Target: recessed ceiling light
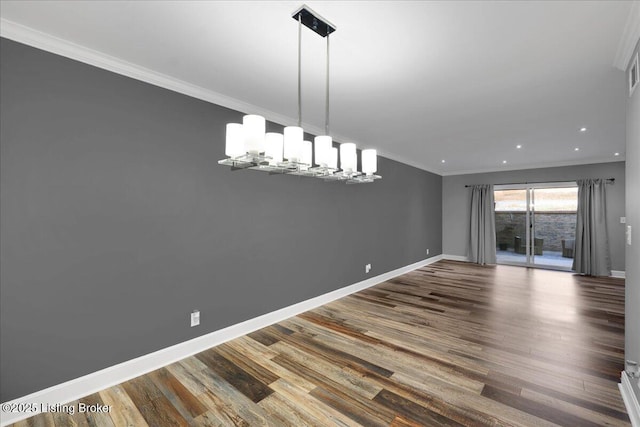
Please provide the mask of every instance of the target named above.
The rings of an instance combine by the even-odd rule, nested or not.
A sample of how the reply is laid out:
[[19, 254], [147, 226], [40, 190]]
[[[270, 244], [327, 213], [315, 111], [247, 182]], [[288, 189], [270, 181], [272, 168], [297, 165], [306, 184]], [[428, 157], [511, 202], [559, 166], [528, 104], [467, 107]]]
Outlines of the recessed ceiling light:
[[573, 151], [577, 151], [581, 150], [577, 147], [573, 149], [575, 150]]
[[503, 160], [502, 163], [505, 164], [507, 163], [507, 160]]
[[581, 132], [586, 132], [587, 130], [587, 128], [585, 127], [583, 127], [581, 128], [580, 129]]
[[446, 162], [443, 158], [443, 160], [441, 160], [441, 163], [445, 163]]
[[522, 147], [523, 146], [519, 144], [515, 147], [518, 149], [521, 149]]
[[619, 156], [620, 154], [621, 153], [618, 152], [614, 153], [614, 156]]

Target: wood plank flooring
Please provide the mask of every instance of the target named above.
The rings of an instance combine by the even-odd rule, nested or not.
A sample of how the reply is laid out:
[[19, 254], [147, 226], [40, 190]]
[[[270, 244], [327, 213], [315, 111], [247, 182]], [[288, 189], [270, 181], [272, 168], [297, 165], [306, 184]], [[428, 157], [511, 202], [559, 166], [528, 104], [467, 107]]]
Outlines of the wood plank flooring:
[[439, 262], [195, 355], [184, 360], [71, 403], [113, 405], [110, 414], [47, 413], [19, 422], [15, 426], [325, 426], [474, 426], [479, 425], [530, 426], [630, 426], [617, 386], [623, 365], [624, 321], [624, 280], [582, 277], [566, 273], [506, 266], [486, 267], [450, 261]]

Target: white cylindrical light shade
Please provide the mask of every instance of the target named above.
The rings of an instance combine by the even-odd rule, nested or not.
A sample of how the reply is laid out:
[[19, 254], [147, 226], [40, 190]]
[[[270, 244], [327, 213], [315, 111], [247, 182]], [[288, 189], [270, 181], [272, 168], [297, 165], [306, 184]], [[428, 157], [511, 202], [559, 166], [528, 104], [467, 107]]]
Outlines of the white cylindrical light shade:
[[377, 171], [377, 151], [374, 149], [366, 149], [361, 151], [362, 165], [362, 170], [366, 175], [371, 175]]
[[309, 141], [302, 141], [302, 148], [300, 156], [300, 163], [303, 164], [299, 167], [303, 170], [307, 170], [310, 167], [312, 162], [313, 144]]
[[279, 133], [266, 133], [265, 138], [265, 157], [271, 157], [270, 164], [275, 164], [279, 163], [283, 161], [283, 135]]
[[303, 128], [294, 126], [289, 126], [284, 128], [284, 156], [287, 160], [292, 161], [298, 161], [300, 157], [302, 143], [303, 141]]
[[356, 145], [353, 143], [344, 143], [340, 145], [340, 164], [343, 171], [348, 173], [353, 172], [357, 170], [357, 162]]
[[328, 164], [327, 164], [329, 168], [333, 169], [337, 169], [338, 167], [338, 149], [334, 147], [331, 147], [329, 157]]
[[228, 123], [226, 126], [226, 137], [225, 154], [232, 158], [238, 157], [246, 153], [245, 148], [243, 125], [238, 123]]
[[243, 124], [245, 136], [245, 147], [246, 151], [252, 154], [257, 154], [264, 151], [265, 129], [265, 118], [258, 115], [245, 115], [243, 118]]
[[314, 138], [315, 152], [315, 164], [324, 167], [328, 167], [330, 153], [332, 146], [332, 137], [324, 135], [322, 136], [317, 136]]

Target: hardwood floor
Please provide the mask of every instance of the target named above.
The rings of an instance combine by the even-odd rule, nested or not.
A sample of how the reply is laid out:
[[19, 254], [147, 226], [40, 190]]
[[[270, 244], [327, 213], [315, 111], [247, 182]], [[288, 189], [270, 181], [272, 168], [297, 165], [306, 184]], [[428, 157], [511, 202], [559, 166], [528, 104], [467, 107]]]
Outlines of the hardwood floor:
[[623, 365], [624, 321], [624, 280], [582, 277], [566, 273], [506, 266], [486, 267], [450, 261], [441, 261], [206, 351], [143, 376], [71, 403], [112, 405], [112, 412], [83, 414], [46, 413], [19, 423], [15, 426], [175, 426], [333, 425], [342, 426], [416, 426], [465, 425], [562, 426], [630, 425], [617, 385]]

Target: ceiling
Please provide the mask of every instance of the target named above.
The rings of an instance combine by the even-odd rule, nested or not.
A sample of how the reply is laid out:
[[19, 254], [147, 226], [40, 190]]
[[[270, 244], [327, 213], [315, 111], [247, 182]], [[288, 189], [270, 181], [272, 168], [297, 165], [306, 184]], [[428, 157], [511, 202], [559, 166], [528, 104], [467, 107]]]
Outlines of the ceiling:
[[[307, 1], [308, 5], [338, 28], [331, 36], [331, 134], [340, 142], [355, 141], [359, 148], [377, 148], [380, 154], [441, 175], [624, 160], [626, 87], [625, 74], [612, 66], [631, 9], [631, 1], [520, 1], [516, 2], [460, 1]], [[84, 50], [99, 64], [119, 61], [144, 80], [149, 75], [192, 89], [191, 94], [205, 93], [220, 104], [251, 113], [259, 113], [288, 126], [297, 122], [297, 23], [290, 17], [302, 1], [134, 1], [1, 1], [2, 35], [30, 44], [28, 40], [55, 37], [56, 44], [71, 42], [74, 51]], [[318, 133], [324, 128], [325, 40], [304, 27], [302, 37], [303, 125], [309, 132]]]

